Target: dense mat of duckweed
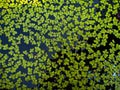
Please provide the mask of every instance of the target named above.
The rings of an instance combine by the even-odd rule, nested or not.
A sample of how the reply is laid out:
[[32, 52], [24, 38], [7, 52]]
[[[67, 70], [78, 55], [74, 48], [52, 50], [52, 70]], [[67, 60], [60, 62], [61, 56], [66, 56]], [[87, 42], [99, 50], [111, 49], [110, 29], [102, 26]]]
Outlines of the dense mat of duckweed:
[[5, 89], [36, 90], [96, 90], [103, 90], [114, 87], [118, 88], [120, 84], [120, 21], [114, 16], [119, 12], [120, 4], [119, 0], [100, 0], [100, 2], [95, 0], [32, 0], [0, 0], [0, 89]]

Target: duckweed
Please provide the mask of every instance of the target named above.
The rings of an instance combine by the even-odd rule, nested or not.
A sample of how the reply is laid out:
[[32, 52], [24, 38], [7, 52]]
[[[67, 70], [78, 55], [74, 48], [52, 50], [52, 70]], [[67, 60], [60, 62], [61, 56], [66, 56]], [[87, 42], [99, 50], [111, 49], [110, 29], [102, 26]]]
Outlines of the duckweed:
[[95, 0], [70, 0], [72, 1], [66, 0], [0, 0], [0, 62], [0, 89], [9, 89], [14, 90], [18, 89], [35, 90], [71, 90], [99, 90], [118, 89], [120, 88], [120, 31], [119, 10], [120, 6], [119, 4], [119, 0], [101, 0], [100, 2]]

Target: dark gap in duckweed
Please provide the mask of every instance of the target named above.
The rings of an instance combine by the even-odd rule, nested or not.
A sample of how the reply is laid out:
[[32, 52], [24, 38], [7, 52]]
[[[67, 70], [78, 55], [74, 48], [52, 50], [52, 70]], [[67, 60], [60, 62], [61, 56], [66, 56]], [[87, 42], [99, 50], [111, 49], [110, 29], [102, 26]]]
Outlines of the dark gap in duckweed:
[[48, 51], [47, 53], [50, 60], [55, 59], [51, 56], [56, 53], [54, 52], [56, 51], [51, 52]]
[[21, 71], [23, 73], [27, 73], [27, 69], [25, 68], [21, 65], [17, 68], [16, 72]]
[[66, 32], [60, 35], [64, 38], [67, 38], [68, 36]]
[[79, 54], [81, 54], [81, 52], [86, 53], [87, 56], [89, 53], [89, 51], [85, 48], [81, 48], [76, 52]]
[[59, 87], [55, 86], [54, 85], [53, 90], [58, 90], [58, 88]]
[[101, 12], [102, 15], [101, 16], [102, 19], [106, 18], [105, 14], [106, 16], [106, 10], [104, 8]]
[[56, 68], [52, 67], [51, 71], [56, 71]]
[[[30, 22], [31, 20], [31, 24], [37, 25], [37, 21], [31, 19]], [[33, 18], [35, 17], [30, 17]], [[34, 27], [33, 26], [33, 28], [34, 28]]]
[[118, 54], [120, 51], [120, 50], [116, 50], [115, 53], [115, 55], [119, 55]]
[[54, 12], [59, 12], [59, 10], [54, 10]]
[[118, 26], [114, 25], [112, 27], [113, 29], [118, 30]]
[[108, 50], [108, 52], [111, 47], [109, 44], [111, 44], [109, 43], [113, 41], [111, 40], [114, 40], [116, 44], [120, 44], [120, 39], [118, 38], [113, 34], [108, 34], [108, 38], [107, 41], [106, 46], [104, 46], [102, 45], [96, 48], [93, 48], [94, 51], [100, 50], [101, 52], [105, 50]]
[[[0, 8], [0, 12], [2, 12], [3, 8]], [[0, 18], [1, 21], [1, 18]], [[0, 16], [0, 17], [2, 17]]]
[[35, 27], [31, 27], [27, 29], [29, 29], [29, 32], [37, 33], [36, 32], [40, 33], [40, 29], [39, 31], [34, 28]]
[[71, 49], [71, 52], [74, 53], [78, 53], [78, 50], [74, 49]]
[[65, 81], [69, 81], [69, 77], [67, 77], [67, 74], [63, 71], [61, 71], [60, 74], [61, 75], [65, 76], [64, 77], [62, 81], [64, 82]]
[[0, 49], [0, 53], [4, 54], [8, 54], [9, 50], [6, 50]]
[[49, 15], [49, 17], [48, 18], [52, 20], [55, 20], [55, 16], [53, 15]]
[[[96, 58], [90, 59], [85, 58], [87, 59], [84, 60], [85, 64], [85, 66], [89, 66], [91, 71], [92, 68], [92, 65], [90, 63], [91, 61], [95, 59]], [[88, 51], [87, 53], [85, 51], [86, 56], [86, 58], [88, 54], [87, 55]]]
[[52, 4], [55, 6], [55, 7], [60, 5], [61, 4], [55, 3]]
[[[5, 8], [0, 8], [0, 13], [1, 15], [0, 15], [0, 20], [3, 20], [3, 17], [8, 14], [8, 12], [4, 12], [6, 10]], [[4, 14], [2, 13], [3, 10]], [[2, 14], [3, 14], [3, 15]]]
[[19, 46], [20, 53], [21, 53], [26, 50], [28, 51], [32, 48], [34, 48], [34, 45], [30, 44], [32, 43], [26, 44], [23, 39], [21, 39], [21, 44], [17, 45]]
[[105, 82], [101, 79], [97, 82], [96, 83], [96, 84], [103, 85], [104, 83]]
[[58, 31], [53, 29], [53, 30], [50, 31], [57, 33], [55, 32], [59, 32]]
[[12, 89], [12, 90], [16, 90], [16, 87], [15, 87], [13, 88]]
[[114, 5], [113, 0], [108, 0], [107, 2], [112, 5]]
[[27, 61], [32, 62], [34, 62], [34, 58], [30, 58], [28, 55], [24, 55], [24, 59]]
[[87, 43], [92, 45], [94, 42], [95, 38], [93, 37], [89, 37], [87, 41]]
[[[61, 17], [58, 21], [58, 22], [62, 22], [62, 21]], [[64, 27], [64, 25], [59, 26], [63, 29]]]
[[78, 35], [78, 42], [83, 40], [83, 37], [80, 35]]
[[98, 67], [94, 68], [93, 69], [93, 64], [92, 66], [91, 61], [94, 61], [96, 59], [94, 58], [92, 59], [88, 59], [84, 60], [85, 64], [85, 66], [88, 66], [89, 67], [88, 72], [91, 71], [89, 72], [94, 73], [94, 70], [98, 69], [96, 68]]
[[46, 52], [50, 49], [46, 46], [46, 44], [45, 43], [41, 43], [40, 46], [40, 48]]
[[8, 41], [8, 37], [4, 34], [2, 35], [0, 35], [0, 39], [2, 40], [2, 44], [5, 45], [6, 43], [9, 47], [11, 44], [12, 43]]
[[50, 37], [49, 33], [52, 32], [57, 34], [58, 31], [53, 29], [53, 30], [50, 31], [49, 29], [44, 35], [45, 38], [50, 39], [56, 38], [56, 37], [51, 35]]
[[116, 17], [120, 22], [120, 11], [119, 11], [116, 16]]
[[0, 74], [0, 80], [2, 78], [2, 74]]
[[[71, 69], [67, 67], [72, 66], [73, 66], [73, 63], [69, 62], [69, 65], [64, 65], [64, 62], [66, 61], [61, 62], [60, 66], [57, 62], [60, 58], [62, 60], [66, 58], [70, 59], [66, 54], [62, 54], [62, 52], [60, 51], [58, 52], [57, 53], [58, 57], [57, 58], [49, 59], [53, 62], [56, 62], [57, 66], [57, 69], [61, 68], [59, 67], [64, 67], [66, 71], [67, 70], [69, 70]], [[81, 49], [77, 50], [73, 49], [72, 50], [71, 49], [72, 53], [78, 53], [80, 56], [81, 52], [84, 52], [86, 55], [87, 56], [89, 52], [85, 49]], [[90, 60], [87, 59], [85, 62], [86, 67], [87, 66], [90, 66], [92, 70], [92, 64], [91, 66], [89, 62], [93, 60], [92, 59]], [[75, 61], [79, 62], [81, 60], [77, 60], [75, 57]], [[54, 68], [51, 70], [56, 70]]]
[[1, 90], [10, 90], [6, 88], [1, 88], [3, 89], [0, 89]]
[[56, 52], [58, 56], [59, 57], [50, 59], [52, 62], [56, 62], [56, 64], [58, 60], [62, 55], [61, 50], [60, 52]]
[[[64, 61], [65, 63], [64, 59], [69, 57], [65, 54], [64, 53], [63, 57], [60, 56], [62, 56], [61, 52], [57, 52], [58, 56], [59, 54], [58, 58], [49, 59], [53, 62], [56, 62], [57, 66], [57, 69], [61, 69], [59, 68], [64, 67], [66, 71], [67, 70], [70, 70], [69, 67], [70, 66], [74, 64], [69, 62], [69, 65], [64, 65]], [[60, 59], [63, 60], [60, 64], [58, 64], [58, 60]], [[52, 68], [53, 72], [55, 69], [56, 68]]]
[[69, 83], [65, 89], [66, 90], [72, 90], [73, 85]]
[[46, 80], [44, 81], [47, 82], [52, 82], [57, 83], [57, 78], [56, 80], [55, 76], [51, 77], [50, 77]]
[[22, 84], [25, 84], [28, 88], [32, 88], [36, 86], [32, 83], [32, 81], [31, 80], [27, 81], [25, 80], [25, 76], [22, 80]]
[[93, 48], [92, 48], [95, 52], [99, 50], [100, 50], [101, 54], [103, 52], [101, 51], [108, 50], [111, 48], [109, 44], [107, 42], [106, 46], [100, 45], [99, 47]]
[[[73, 24], [73, 26], [75, 21], [71, 19], [72, 20], [68, 20], [67, 25], [68, 26], [70, 26], [68, 25], [72, 23]], [[68, 16], [65, 18], [67, 18], [71, 17], [72, 19], [72, 16]], [[75, 27], [75, 26], [74, 25], [74, 27]], [[73, 28], [73, 27], [72, 26], [72, 28]]]
[[68, 6], [67, 5], [66, 3], [63, 3], [60, 8], [61, 11], [64, 7], [64, 6]]
[[105, 71], [105, 67], [104, 67], [98, 72], [100, 73], [99, 76], [100, 76], [104, 74], [105, 75], [107, 75], [107, 71]]
[[8, 60], [14, 56], [11, 55], [7, 53], [9, 52], [6, 53], [8, 57], [5, 62], [7, 64], [9, 64], [10, 61]]
[[79, 15], [77, 19], [80, 23], [81, 20], [81, 17]]
[[[57, 66], [57, 69], [61, 69], [59, 68], [64, 67], [66, 71], [67, 70], [71, 70], [69, 68], [69, 66], [71, 66], [71, 64], [69, 65], [64, 65], [64, 62], [61, 63], [61, 64]], [[57, 62], [57, 64], [58, 64], [58, 63]]]
[[104, 88], [107, 90], [117, 90], [115, 88], [115, 84], [107, 86]]
[[57, 42], [57, 46], [60, 48], [62, 48], [62, 42], [58, 41], [60, 42]]
[[[19, 78], [14, 78], [16, 79], [10, 79], [11, 82], [16, 83], [18, 79]], [[13, 73], [12, 72], [12, 74], [13, 74]]]
[[[48, 70], [44, 70], [44, 73], [46, 73], [46, 75], [50, 75], [50, 74]], [[39, 75], [38, 76], [39, 78]]]
[[5, 26], [5, 25], [3, 22], [1, 25], [0, 25], [3, 30]]
[[74, 6], [76, 7], [80, 7], [80, 4], [79, 3], [75, 3]]
[[27, 8], [25, 11], [28, 15], [29, 11]]
[[93, 0], [94, 5], [95, 4], [99, 4], [100, 2], [100, 0]]
[[[105, 16], [108, 8], [108, 6], [105, 6], [105, 9], [103, 9], [100, 11], [101, 13], [101, 18], [103, 19], [107, 17]], [[99, 13], [99, 8], [100, 9], [99, 7], [98, 11]], [[101, 4], [100, 3], [100, 5], [101, 5]]]
[[89, 78], [87, 83], [86, 84], [87, 88], [88, 87], [92, 86], [90, 84], [91, 78]]
[[118, 38], [113, 34], [108, 34], [108, 40], [109, 44], [112, 40], [114, 40], [116, 44], [120, 44], [120, 39]]
[[20, 25], [20, 28], [15, 28], [15, 31], [18, 33], [14, 36], [16, 37], [20, 35], [21, 34], [26, 35], [24, 36], [29, 36], [29, 32], [25, 32], [23, 31], [23, 27], [24, 26]]
[[95, 12], [100, 12], [100, 8], [95, 8]]

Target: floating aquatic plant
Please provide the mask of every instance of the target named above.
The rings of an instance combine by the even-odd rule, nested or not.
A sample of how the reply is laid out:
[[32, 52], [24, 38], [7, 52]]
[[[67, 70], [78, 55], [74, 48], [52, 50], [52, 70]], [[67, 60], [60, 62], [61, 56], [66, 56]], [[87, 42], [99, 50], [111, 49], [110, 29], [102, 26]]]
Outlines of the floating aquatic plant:
[[120, 19], [119, 10], [119, 0], [114, 0], [110, 1], [102, 0], [99, 3], [94, 0], [83, 1], [73, 0], [70, 1], [66, 0], [20, 0], [4, 0], [0, 2], [0, 25], [1, 23], [0, 32], [0, 89], [29, 89], [42, 90], [46, 89], [50, 90], [63, 89], [83, 89], [81, 90], [90, 89], [88, 90], [96, 89], [100, 89], [119, 88], [120, 76], [120, 43], [119, 33], [120, 27], [119, 23]]

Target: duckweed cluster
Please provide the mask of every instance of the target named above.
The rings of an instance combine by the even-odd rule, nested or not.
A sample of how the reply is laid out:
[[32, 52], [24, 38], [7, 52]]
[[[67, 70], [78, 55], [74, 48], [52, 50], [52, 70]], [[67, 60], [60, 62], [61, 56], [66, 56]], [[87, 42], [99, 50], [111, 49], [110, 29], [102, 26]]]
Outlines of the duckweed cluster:
[[104, 90], [115, 85], [116, 88], [118, 88], [120, 84], [120, 21], [114, 16], [118, 13], [120, 6], [119, 0], [73, 0], [0, 0], [0, 62], [0, 89], [37, 90], [99, 90]]

